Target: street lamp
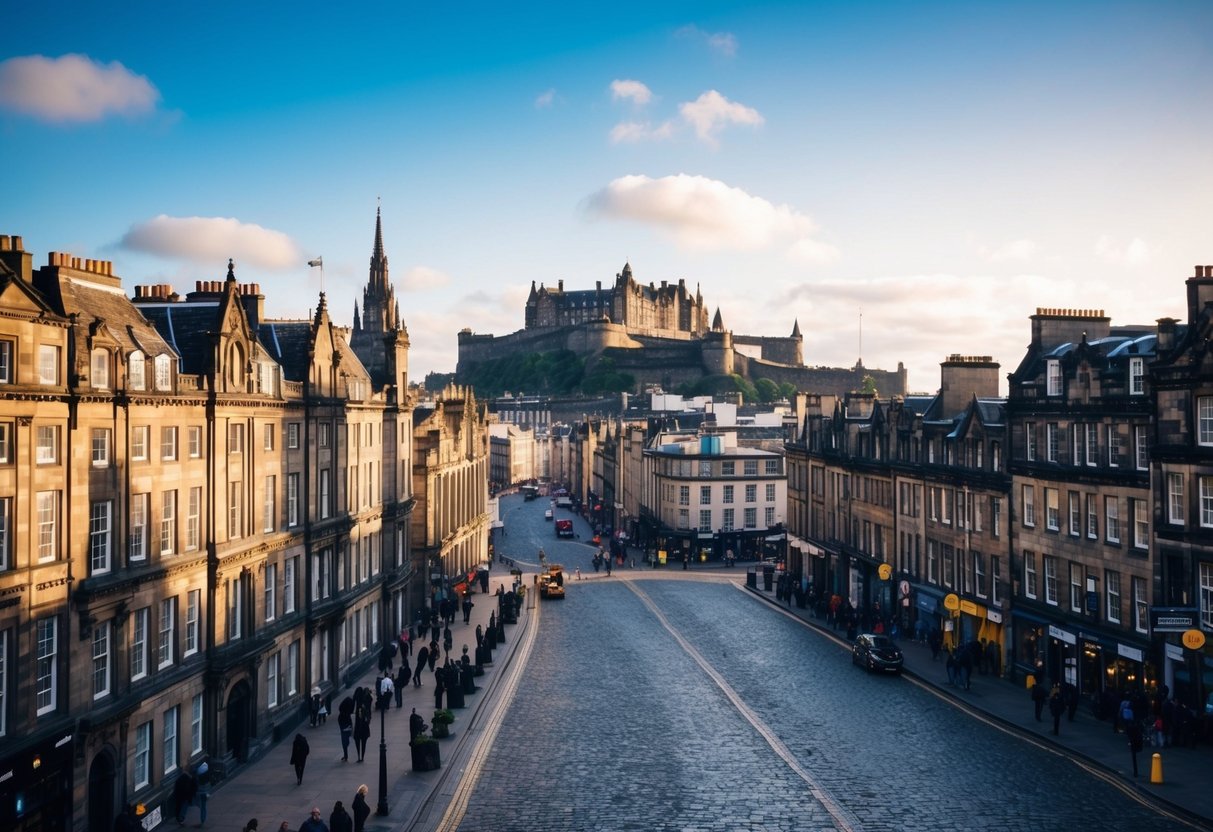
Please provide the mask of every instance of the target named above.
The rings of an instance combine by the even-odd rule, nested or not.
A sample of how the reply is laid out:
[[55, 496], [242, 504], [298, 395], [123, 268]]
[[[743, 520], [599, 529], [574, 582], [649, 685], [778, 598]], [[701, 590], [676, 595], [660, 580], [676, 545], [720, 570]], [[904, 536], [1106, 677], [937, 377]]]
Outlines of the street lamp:
[[390, 812], [387, 801], [387, 748], [385, 738], [385, 716], [390, 697], [380, 686], [379, 700], [378, 704], [381, 717], [381, 735], [379, 761], [379, 794], [376, 815], [385, 816]]

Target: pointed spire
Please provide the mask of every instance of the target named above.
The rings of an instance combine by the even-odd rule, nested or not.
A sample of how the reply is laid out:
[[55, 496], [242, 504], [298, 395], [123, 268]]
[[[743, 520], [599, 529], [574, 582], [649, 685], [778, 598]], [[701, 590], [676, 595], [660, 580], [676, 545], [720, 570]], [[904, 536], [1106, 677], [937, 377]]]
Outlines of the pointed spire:
[[724, 328], [721, 313], [719, 307], [717, 307], [712, 324], [712, 331], [717, 332], [723, 332]]
[[359, 309], [357, 301], [354, 302], [353, 328], [354, 332], [359, 332], [361, 328]]
[[234, 273], [234, 261], [229, 257], [228, 270], [226, 280], [234, 282], [236, 279]]
[[791, 337], [795, 338], [802, 337], [799, 327], [798, 323], [798, 319], [794, 319], [794, 326], [791, 335]]
[[375, 237], [372, 259], [372, 263], [375, 259], [382, 259], [384, 255], [381, 220], [381, 209], [377, 206]]

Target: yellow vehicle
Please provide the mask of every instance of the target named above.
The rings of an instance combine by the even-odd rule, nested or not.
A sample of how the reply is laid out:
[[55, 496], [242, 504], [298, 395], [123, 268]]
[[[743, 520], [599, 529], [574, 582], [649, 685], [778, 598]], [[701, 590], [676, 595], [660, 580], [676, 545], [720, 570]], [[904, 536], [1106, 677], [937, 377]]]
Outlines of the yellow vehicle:
[[564, 598], [565, 594], [563, 568], [560, 564], [548, 565], [546, 572], [540, 575], [538, 581], [539, 590], [541, 598]]

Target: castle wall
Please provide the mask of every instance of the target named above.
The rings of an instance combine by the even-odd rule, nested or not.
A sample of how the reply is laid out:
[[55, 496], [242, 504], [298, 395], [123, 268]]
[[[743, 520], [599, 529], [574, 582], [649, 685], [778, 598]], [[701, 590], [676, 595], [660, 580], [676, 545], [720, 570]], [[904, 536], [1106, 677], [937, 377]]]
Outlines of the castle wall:
[[776, 337], [740, 335], [734, 334], [733, 340], [736, 345], [757, 346], [761, 351], [761, 357], [764, 361], [800, 367], [803, 363], [801, 338], [792, 337]]

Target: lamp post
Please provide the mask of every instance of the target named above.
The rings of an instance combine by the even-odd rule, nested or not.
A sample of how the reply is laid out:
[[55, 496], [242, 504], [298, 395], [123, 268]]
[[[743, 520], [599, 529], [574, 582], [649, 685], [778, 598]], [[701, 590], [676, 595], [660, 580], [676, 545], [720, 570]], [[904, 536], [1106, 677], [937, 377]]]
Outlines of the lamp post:
[[379, 759], [379, 765], [378, 804], [375, 813], [380, 816], [386, 816], [389, 812], [387, 800], [387, 748], [385, 738], [385, 716], [389, 699], [388, 695], [384, 693], [381, 688], [378, 702], [381, 718], [381, 735]]

